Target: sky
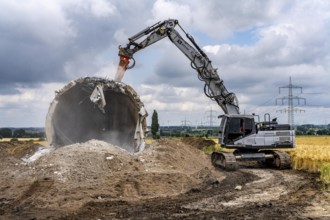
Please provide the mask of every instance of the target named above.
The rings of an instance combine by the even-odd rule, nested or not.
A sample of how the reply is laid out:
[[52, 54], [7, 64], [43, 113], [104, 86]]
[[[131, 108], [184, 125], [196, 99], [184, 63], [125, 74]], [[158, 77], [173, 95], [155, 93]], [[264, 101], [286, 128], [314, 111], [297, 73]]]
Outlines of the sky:
[[[86, 76], [114, 78], [118, 62], [118, 45], [127, 45], [129, 37], [159, 21], [170, 19], [178, 19], [181, 26], [191, 35], [212, 61], [212, 65], [216, 68], [228, 91], [235, 93], [238, 98], [241, 113], [263, 115], [268, 112], [281, 123], [288, 123], [287, 101], [282, 102], [282, 98], [288, 96], [288, 89], [282, 88], [279, 92], [279, 87], [288, 87], [290, 76], [294, 85], [303, 88], [293, 90], [293, 96], [306, 99], [306, 103], [294, 101], [296, 112], [294, 116], [294, 124], [330, 124], [330, 96], [329, 92], [330, 74], [330, 1], [318, 0], [266, 0], [262, 1], [254, 0], [124, 0], [0, 0], [0, 127], [43, 127], [49, 106], [55, 95], [55, 91], [59, 90], [71, 81]], [[127, 71], [122, 81], [132, 86], [139, 95], [149, 113], [148, 124], [150, 124], [153, 110], [158, 112], [160, 126], [179, 125], [217, 125], [219, 121], [216, 116], [223, 114], [219, 106], [204, 95], [202, 82], [198, 80], [196, 71], [190, 67], [190, 61], [166, 38], [135, 54], [136, 66]]]

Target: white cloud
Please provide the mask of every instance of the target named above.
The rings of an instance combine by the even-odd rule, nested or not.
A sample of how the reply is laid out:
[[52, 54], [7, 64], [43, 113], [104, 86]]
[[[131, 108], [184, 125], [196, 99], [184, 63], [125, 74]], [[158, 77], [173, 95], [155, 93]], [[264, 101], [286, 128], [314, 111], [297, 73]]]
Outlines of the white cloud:
[[45, 122], [45, 118], [48, 110], [49, 105], [51, 101], [55, 96], [55, 91], [60, 89], [65, 85], [62, 83], [48, 83], [36, 88], [27, 88], [19, 86], [17, 88], [20, 92], [19, 94], [1, 95], [0, 96], [1, 127], [10, 126], [22, 127], [39, 126], [43, 126]]
[[110, 2], [103, 0], [91, 0], [91, 10], [92, 14], [96, 16], [97, 17], [107, 17], [114, 14], [116, 11], [116, 7]]
[[159, 21], [170, 19], [177, 19], [181, 22], [179, 23], [188, 26], [191, 22], [192, 18], [194, 15], [192, 11], [189, 3], [183, 4], [178, 3], [180, 2], [174, 1], [162, 0], [158, 0], [154, 3], [153, 7], [151, 11], [153, 18], [148, 21], [149, 25]]
[[199, 1], [194, 1], [193, 7], [194, 15], [194, 24], [197, 28], [210, 36], [223, 38], [231, 36], [235, 32], [245, 31], [253, 28], [262, 26], [268, 23], [272, 23], [283, 11], [283, 9], [287, 3], [284, 1], [271, 0], [267, 1], [252, 1], [238, 0], [233, 2], [231, 1], [226, 1], [210, 0], [202, 3], [201, 5]]
[[66, 18], [61, 6], [58, 2], [52, 1], [35, 1], [31, 0], [23, 1], [18, 1], [14, 0], [12, 1], [2, 1], [0, 4], [1, 9], [0, 18], [0, 22], [1, 26], [6, 28], [5, 32], [10, 30], [15, 32], [18, 37], [25, 37], [27, 41], [31, 38], [35, 38], [46, 44], [57, 46], [65, 42], [69, 39], [74, 38], [76, 34], [74, 29], [72, 28], [70, 20]]
[[125, 45], [123, 44], [128, 43], [127, 40], [129, 37], [126, 33], [125, 29], [121, 28], [117, 30], [116, 30], [113, 36], [114, 36], [114, 38], [117, 42], [119, 44], [125, 46]]
[[44, 84], [40, 87], [34, 88], [27, 88], [18, 86], [17, 90], [21, 93], [18, 94], [0, 95], [0, 102], [2, 105], [2, 107], [8, 104], [15, 105], [19, 105], [28, 106], [33, 103], [38, 103], [42, 105], [39, 106], [43, 106], [42, 104], [49, 102], [49, 100], [53, 100], [51, 99], [55, 97], [55, 91], [60, 89], [65, 85], [61, 83], [47, 83], [49, 84]]
[[185, 112], [196, 111], [200, 111], [205, 112], [205, 107], [210, 101], [204, 94], [201, 89], [182, 87], [174, 87], [170, 85], [166, 84], [161, 84], [157, 86], [152, 86], [143, 84], [138, 89], [141, 96], [141, 99], [144, 103], [147, 109], [151, 110], [154, 109], [166, 111], [180, 111]]
[[221, 47], [220, 45], [209, 45], [205, 46], [202, 48], [204, 52], [208, 53], [212, 53], [213, 55], [217, 55]]

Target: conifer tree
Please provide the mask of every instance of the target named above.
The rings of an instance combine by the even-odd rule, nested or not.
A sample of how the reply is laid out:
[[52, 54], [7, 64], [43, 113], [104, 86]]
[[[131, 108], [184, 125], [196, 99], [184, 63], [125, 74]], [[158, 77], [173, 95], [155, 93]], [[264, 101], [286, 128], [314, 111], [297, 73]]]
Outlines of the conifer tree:
[[159, 130], [158, 115], [157, 111], [155, 109], [152, 115], [152, 118], [151, 129], [152, 136], [155, 140], [157, 137], [157, 133]]

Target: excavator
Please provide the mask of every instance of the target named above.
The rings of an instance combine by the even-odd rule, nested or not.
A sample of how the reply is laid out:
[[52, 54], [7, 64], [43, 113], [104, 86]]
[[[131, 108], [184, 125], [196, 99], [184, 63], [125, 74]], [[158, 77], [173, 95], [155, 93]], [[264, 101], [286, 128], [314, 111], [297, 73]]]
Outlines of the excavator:
[[[261, 120], [259, 116], [254, 114], [250, 115], [240, 114], [238, 99], [234, 93], [227, 90], [222, 79], [218, 76], [217, 69], [212, 66], [212, 62], [195, 41], [193, 37], [184, 30], [176, 19], [169, 19], [167, 20], [158, 22], [151, 26], [146, 28], [129, 38], [128, 43], [125, 47], [119, 46], [119, 50], [118, 54], [120, 58], [118, 68], [125, 71], [134, 67], [135, 63], [133, 56], [135, 53], [167, 37], [191, 62], [191, 67], [197, 71], [197, 76], [200, 81], [204, 82], [204, 92], [206, 96], [217, 103], [223, 111], [224, 115], [218, 116], [221, 120], [218, 136], [218, 142], [223, 148], [232, 149], [228, 152], [215, 151], [211, 155], [211, 161], [213, 165], [228, 171], [232, 171], [237, 169], [238, 165], [237, 161], [246, 160], [258, 161], [261, 165], [273, 167], [280, 169], [290, 168], [290, 157], [288, 153], [276, 149], [283, 148], [295, 148], [295, 134], [288, 124], [278, 124], [275, 117], [272, 121], [268, 112]], [[185, 35], [184, 39], [177, 30], [178, 26]]]

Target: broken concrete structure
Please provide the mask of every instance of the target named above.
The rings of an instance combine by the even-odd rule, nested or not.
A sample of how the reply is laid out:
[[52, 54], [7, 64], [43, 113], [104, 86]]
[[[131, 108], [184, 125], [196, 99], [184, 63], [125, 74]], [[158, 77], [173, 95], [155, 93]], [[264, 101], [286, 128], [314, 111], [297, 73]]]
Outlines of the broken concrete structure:
[[143, 150], [144, 146], [144, 137], [146, 130], [146, 119], [147, 113], [142, 102], [133, 88], [123, 83], [96, 77], [84, 77], [71, 82], [58, 92], [50, 105], [46, 120], [46, 136], [49, 143], [53, 146], [58, 147], [74, 143], [84, 142], [93, 139], [103, 140], [112, 144], [120, 146], [130, 152], [137, 152]]

